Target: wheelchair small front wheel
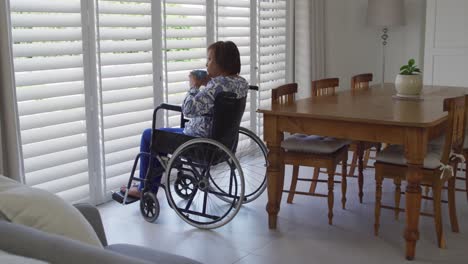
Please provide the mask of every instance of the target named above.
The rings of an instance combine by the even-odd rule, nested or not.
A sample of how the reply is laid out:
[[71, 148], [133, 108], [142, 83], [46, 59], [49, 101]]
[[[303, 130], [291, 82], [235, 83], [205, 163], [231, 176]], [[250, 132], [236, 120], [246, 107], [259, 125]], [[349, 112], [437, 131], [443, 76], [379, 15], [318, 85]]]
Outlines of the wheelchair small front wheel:
[[189, 199], [194, 193], [196, 181], [195, 177], [192, 176], [187, 174], [182, 171], [179, 171], [178, 174], [176, 181], [175, 179], [174, 187], [176, 194], [181, 198], [185, 200]]
[[[184, 221], [193, 226], [203, 229], [211, 229], [223, 226], [231, 220], [237, 213], [241, 207], [245, 192], [243, 171], [238, 161], [233, 153], [226, 147], [222, 144], [212, 139], [198, 138], [189, 141], [181, 145], [172, 155], [166, 170], [166, 194], [169, 204]], [[184, 180], [183, 176], [184, 175], [190, 175], [190, 183], [193, 188], [189, 196], [180, 196], [180, 190], [181, 184]]]
[[148, 222], [153, 223], [158, 218], [160, 211], [160, 207], [159, 202], [155, 194], [151, 192], [144, 192], [140, 200], [140, 211], [144, 219]]

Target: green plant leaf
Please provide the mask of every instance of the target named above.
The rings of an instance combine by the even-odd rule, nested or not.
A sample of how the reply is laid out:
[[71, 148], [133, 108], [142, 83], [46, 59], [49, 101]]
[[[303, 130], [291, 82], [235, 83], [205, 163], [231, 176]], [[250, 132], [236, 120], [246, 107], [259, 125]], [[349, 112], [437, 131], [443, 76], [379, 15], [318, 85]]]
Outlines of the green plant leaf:
[[400, 74], [403, 75], [412, 75], [416, 73], [420, 73], [421, 72], [420, 70], [415, 63], [415, 60], [413, 59], [409, 59], [408, 64], [404, 65], [400, 67]]

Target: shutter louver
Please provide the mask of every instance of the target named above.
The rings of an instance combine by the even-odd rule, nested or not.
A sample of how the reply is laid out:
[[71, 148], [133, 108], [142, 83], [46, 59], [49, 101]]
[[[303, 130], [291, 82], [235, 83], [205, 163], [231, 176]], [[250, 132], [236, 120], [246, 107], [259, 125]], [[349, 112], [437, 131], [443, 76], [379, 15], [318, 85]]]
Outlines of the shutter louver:
[[[287, 1], [283, 0], [259, 0], [259, 11], [258, 40], [258, 53], [259, 63], [258, 76], [260, 92], [259, 97], [259, 107], [264, 107], [271, 104], [271, 89], [286, 83], [286, 32], [287, 26], [286, 17]], [[259, 134], [263, 134], [263, 117], [260, 115], [258, 120]]]
[[140, 137], [144, 129], [151, 127], [152, 112], [154, 108], [153, 71], [151, 22], [151, 1], [126, 1], [98, 0], [98, 16], [99, 48], [101, 79], [103, 119], [104, 152], [106, 183], [106, 191], [113, 190], [127, 183], [134, 159], [139, 152]]
[[[251, 54], [250, 47], [251, 43], [250, 28], [250, 20], [251, 22], [250, 13], [251, 12], [250, 5], [250, 0], [240, 0], [236, 1], [224, 0], [218, 0], [216, 3], [216, 34], [217, 40], [225, 41], [229, 40], [234, 42], [239, 49], [241, 57], [241, 71], [240, 75], [246, 79], [250, 84], [250, 58]], [[250, 92], [247, 101], [246, 108], [243, 116], [241, 126], [251, 129], [250, 98]]]
[[15, 78], [25, 172], [25, 180], [28, 185], [44, 189], [56, 194], [69, 201], [80, 201], [89, 199], [89, 182], [87, 152], [86, 119], [85, 106], [81, 22], [81, 9], [79, 0], [62, 1], [42, 0], [10, 0], [12, 29]]
[[[194, 69], [205, 69], [206, 61], [206, 48], [207, 44], [206, 33], [206, 0], [167, 0], [163, 2], [163, 35], [164, 75], [164, 92], [166, 97], [164, 101], [170, 104], [181, 105], [189, 88], [188, 76], [190, 71]], [[169, 127], [175, 127], [180, 125], [179, 113], [169, 111], [167, 117], [165, 125]]]

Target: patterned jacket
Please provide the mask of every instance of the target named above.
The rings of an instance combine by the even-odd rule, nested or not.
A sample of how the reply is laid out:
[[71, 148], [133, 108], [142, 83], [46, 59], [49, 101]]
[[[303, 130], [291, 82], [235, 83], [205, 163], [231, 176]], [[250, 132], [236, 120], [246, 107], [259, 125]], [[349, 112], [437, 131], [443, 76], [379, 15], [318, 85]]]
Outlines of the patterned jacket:
[[215, 98], [221, 91], [229, 92], [233, 92], [237, 94], [237, 98], [241, 98], [247, 96], [249, 86], [246, 80], [239, 76], [217, 76], [219, 77], [212, 78], [204, 89], [195, 88], [195, 87], [190, 88], [182, 106], [182, 111], [185, 117], [191, 120], [185, 125], [184, 134], [200, 137], [210, 137], [212, 122], [212, 117]]

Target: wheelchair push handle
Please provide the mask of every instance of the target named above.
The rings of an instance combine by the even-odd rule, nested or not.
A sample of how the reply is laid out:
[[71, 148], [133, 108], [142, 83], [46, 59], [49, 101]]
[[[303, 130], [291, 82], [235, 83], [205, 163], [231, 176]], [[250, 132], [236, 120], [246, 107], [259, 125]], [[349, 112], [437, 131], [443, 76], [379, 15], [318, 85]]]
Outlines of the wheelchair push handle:
[[259, 91], [259, 87], [258, 86], [250, 85], [249, 86], [249, 90]]

